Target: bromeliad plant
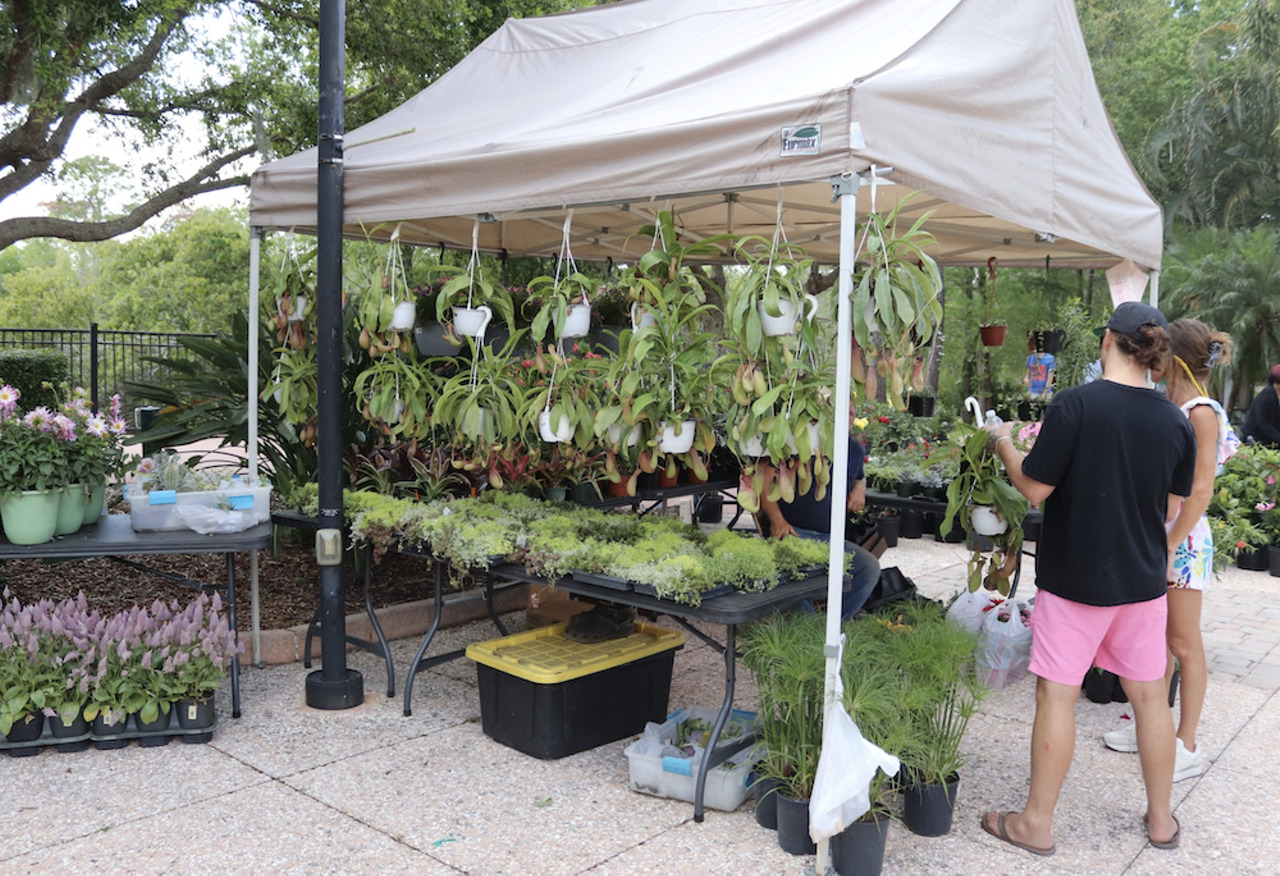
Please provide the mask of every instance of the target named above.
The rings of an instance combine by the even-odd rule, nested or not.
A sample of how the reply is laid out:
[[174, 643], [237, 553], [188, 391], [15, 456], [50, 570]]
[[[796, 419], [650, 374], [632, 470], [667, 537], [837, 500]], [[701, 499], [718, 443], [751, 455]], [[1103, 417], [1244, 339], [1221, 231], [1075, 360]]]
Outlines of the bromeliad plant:
[[973, 592], [984, 585], [1007, 596], [1011, 588], [1010, 580], [1017, 568], [1023, 536], [1022, 523], [1029, 509], [1029, 502], [1009, 481], [1000, 460], [989, 446], [989, 434], [980, 428], [958, 423], [952, 437], [961, 449], [961, 465], [959, 473], [947, 488], [947, 511], [940, 530], [945, 536], [957, 522], [972, 533], [974, 508], [985, 506], [993, 508], [995, 513], [1007, 526], [1003, 533], [990, 537], [994, 545], [994, 551], [984, 552], [978, 539], [974, 537], [974, 548], [969, 560], [969, 591]]

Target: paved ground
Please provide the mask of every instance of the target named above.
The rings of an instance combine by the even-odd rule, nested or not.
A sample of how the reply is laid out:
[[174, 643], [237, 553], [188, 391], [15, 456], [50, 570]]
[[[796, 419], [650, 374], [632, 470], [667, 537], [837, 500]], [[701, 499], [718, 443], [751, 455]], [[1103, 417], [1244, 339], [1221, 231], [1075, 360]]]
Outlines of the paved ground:
[[[801, 874], [815, 860], [781, 853], [773, 834], [757, 826], [748, 806], [694, 824], [690, 805], [628, 791], [625, 740], [555, 761], [539, 761], [491, 741], [480, 729], [475, 669], [464, 659], [424, 673], [417, 680], [412, 718], [383, 693], [384, 671], [369, 655], [352, 655], [351, 664], [365, 673], [365, 705], [343, 712], [316, 712], [303, 705], [306, 670], [297, 664], [244, 671], [244, 717], [231, 720], [225, 693], [219, 695], [219, 728], [209, 745], [99, 751], [0, 760], [0, 873], [346, 873], [405, 872], [419, 874]], [[971, 724], [955, 826], [946, 838], [921, 839], [896, 823], [889, 833], [885, 873], [1235, 874], [1280, 872], [1280, 835], [1269, 824], [1280, 805], [1280, 770], [1275, 757], [1280, 711], [1273, 693], [1280, 684], [1280, 581], [1262, 572], [1227, 571], [1207, 599], [1205, 625], [1212, 669], [1201, 743], [1213, 763], [1203, 777], [1175, 785], [1175, 806], [1185, 831], [1181, 849], [1167, 853], [1145, 845], [1141, 819], [1143, 804], [1137, 757], [1107, 752], [1098, 736], [1119, 723], [1127, 707], [1079, 702], [1076, 758], [1059, 806], [1056, 858], [1039, 859], [994, 841], [977, 826], [982, 810], [1020, 805], [1026, 790], [1034, 682], [1028, 677], [991, 696]], [[886, 555], [931, 596], [950, 596], [963, 585], [963, 550], [931, 541], [906, 541]], [[690, 636], [675, 662], [670, 707], [718, 703], [723, 668], [717, 652]], [[475, 624], [442, 632], [441, 649], [493, 637], [491, 625]], [[418, 643], [396, 642], [396, 665], [402, 675]], [[749, 676], [740, 679], [738, 705], [750, 708], [755, 693]]]

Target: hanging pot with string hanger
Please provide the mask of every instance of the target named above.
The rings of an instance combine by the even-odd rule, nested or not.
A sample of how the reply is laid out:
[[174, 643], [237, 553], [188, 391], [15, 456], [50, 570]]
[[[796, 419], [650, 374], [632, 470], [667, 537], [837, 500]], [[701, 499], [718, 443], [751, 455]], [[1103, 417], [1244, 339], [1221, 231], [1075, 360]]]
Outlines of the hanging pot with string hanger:
[[[989, 274], [987, 288], [984, 294], [984, 299], [986, 304], [984, 321], [980, 326], [980, 336], [984, 346], [993, 347], [1002, 346], [1005, 340], [1007, 329], [1007, 323], [996, 292], [996, 259], [994, 256], [988, 259], [987, 265]], [[993, 321], [993, 304], [999, 312], [999, 321]]]
[[549, 443], [567, 443], [572, 441], [574, 433], [572, 422], [566, 414], [555, 410], [554, 414], [558, 414], [553, 425], [552, 399], [555, 391], [555, 379], [559, 363], [558, 360], [553, 360], [553, 366], [548, 388], [544, 409], [539, 413], [538, 420], [539, 432], [541, 439]]

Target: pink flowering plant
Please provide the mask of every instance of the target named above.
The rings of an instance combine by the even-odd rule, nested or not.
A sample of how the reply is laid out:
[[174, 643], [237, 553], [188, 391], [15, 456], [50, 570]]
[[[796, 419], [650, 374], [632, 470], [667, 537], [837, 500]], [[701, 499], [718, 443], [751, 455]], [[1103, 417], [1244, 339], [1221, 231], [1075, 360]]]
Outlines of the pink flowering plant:
[[42, 405], [23, 415], [18, 406], [20, 394], [13, 386], [3, 385], [0, 389], [0, 494], [37, 490], [59, 489], [68, 484], [68, 461], [65, 445], [74, 431], [71, 421]]
[[4, 593], [4, 606], [0, 613], [0, 733], [8, 734], [15, 724], [44, 709], [53, 699], [61, 684], [61, 675], [54, 663], [48, 643], [51, 633], [48, 623], [42, 623], [47, 617], [47, 611], [41, 606], [23, 606], [15, 599], [10, 599], [7, 587]]
[[155, 721], [181, 699], [203, 700], [212, 696], [235, 655], [243, 650], [222, 611], [221, 597], [202, 594], [183, 610], [176, 601], [167, 605], [158, 600], [148, 609], [136, 606], [111, 618], [103, 628], [97, 674], [86, 716], [106, 715], [109, 722], [116, 722], [121, 715], [137, 713], [144, 722]]
[[62, 407], [61, 415], [70, 423], [64, 448], [67, 452], [70, 483], [82, 483], [88, 487], [104, 483], [110, 478], [123, 476], [125, 469], [123, 442], [128, 427], [121, 410], [121, 396], [117, 394], [112, 396], [108, 410], [104, 412], [94, 411], [86, 389], [77, 386], [72, 392], [71, 397]]

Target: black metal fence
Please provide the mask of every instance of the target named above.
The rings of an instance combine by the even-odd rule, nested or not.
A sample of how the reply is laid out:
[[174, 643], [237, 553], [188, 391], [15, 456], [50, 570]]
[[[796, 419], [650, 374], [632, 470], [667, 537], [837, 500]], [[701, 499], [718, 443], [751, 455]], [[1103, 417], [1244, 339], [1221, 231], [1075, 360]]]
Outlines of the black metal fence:
[[54, 349], [66, 354], [69, 364], [70, 385], [88, 388], [95, 405], [104, 404], [115, 392], [124, 396], [126, 411], [140, 403], [125, 392], [123, 384], [127, 380], [162, 382], [168, 370], [165, 365], [150, 361], [146, 357], [169, 359], [184, 358], [188, 355], [178, 340], [189, 337], [211, 338], [209, 334], [167, 333], [101, 330], [95, 322], [87, 329], [34, 329], [0, 328], [0, 349]]

